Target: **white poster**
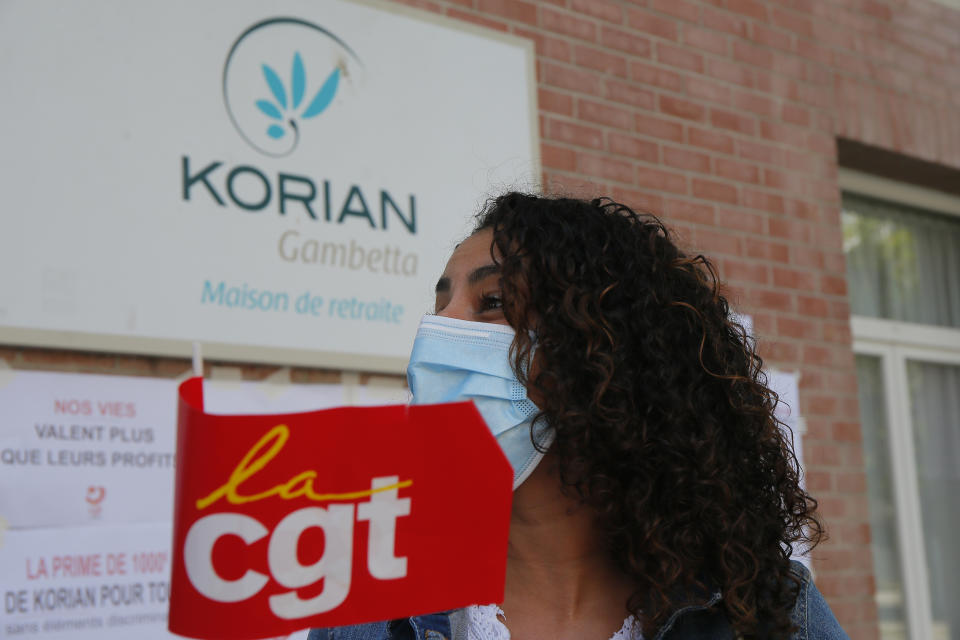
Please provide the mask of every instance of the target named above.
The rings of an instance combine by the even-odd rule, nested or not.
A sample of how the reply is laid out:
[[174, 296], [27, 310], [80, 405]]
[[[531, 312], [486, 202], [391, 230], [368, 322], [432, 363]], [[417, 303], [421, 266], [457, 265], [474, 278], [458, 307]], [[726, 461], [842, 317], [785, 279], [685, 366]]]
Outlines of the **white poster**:
[[[0, 589], [3, 599], [0, 638], [15, 637], [90, 639], [135, 637], [145, 639], [176, 637], [166, 632], [177, 398], [177, 381], [151, 378], [2, 370], [0, 374], [0, 561]], [[204, 393], [207, 406], [220, 413], [301, 411], [353, 404], [387, 404], [406, 391], [395, 379], [369, 385], [283, 384], [207, 380]], [[290, 636], [295, 640], [305, 640], [306, 631]]]
[[533, 49], [530, 41], [395, 5], [343, 1], [171, 0], [165, 2], [9, 0], [0, 4], [0, 74], [7, 117], [0, 120], [0, 188], [6, 200], [0, 216], [0, 271], [18, 275], [0, 280], [0, 338], [8, 343], [188, 355], [190, 341], [202, 341], [206, 357], [400, 373], [408, 355], [419, 318], [432, 305], [432, 287], [454, 245], [469, 230], [469, 217], [486, 196], [510, 186], [530, 187], [539, 181]]
[[171, 527], [170, 523], [39, 529], [5, 532], [0, 550], [0, 585], [4, 603], [0, 637], [66, 638], [77, 639], [178, 637], [166, 631], [169, 590]]
[[0, 515], [11, 528], [76, 525], [99, 525], [128, 522], [168, 522], [171, 517], [175, 457], [176, 383], [172, 380], [138, 377], [88, 375], [3, 370], [0, 376]]

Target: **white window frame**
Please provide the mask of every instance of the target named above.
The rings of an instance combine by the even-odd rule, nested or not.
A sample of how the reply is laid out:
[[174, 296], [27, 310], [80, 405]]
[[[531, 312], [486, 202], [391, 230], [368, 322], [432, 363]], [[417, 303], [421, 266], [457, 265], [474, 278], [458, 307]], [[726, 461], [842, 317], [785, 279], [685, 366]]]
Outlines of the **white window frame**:
[[[960, 329], [956, 329], [858, 316], [851, 316], [854, 354], [880, 357], [884, 385], [889, 449], [904, 596], [907, 630], [911, 640], [936, 639], [933, 622], [926, 554], [922, 529], [922, 518], [907, 377], [907, 360], [913, 360], [960, 366]], [[936, 211], [960, 217], [960, 197], [841, 168], [839, 172], [839, 183], [842, 191]]]

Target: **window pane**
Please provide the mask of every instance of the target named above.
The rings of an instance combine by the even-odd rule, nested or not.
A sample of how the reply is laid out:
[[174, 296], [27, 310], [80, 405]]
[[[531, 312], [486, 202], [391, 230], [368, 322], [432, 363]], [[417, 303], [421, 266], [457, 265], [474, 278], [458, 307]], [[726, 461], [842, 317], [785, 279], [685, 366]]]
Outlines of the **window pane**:
[[865, 464], [868, 480], [868, 496], [871, 526], [871, 542], [876, 582], [876, 595], [882, 640], [899, 640], [907, 638], [905, 607], [900, 567], [899, 543], [896, 525], [896, 514], [892, 488], [893, 484], [890, 461], [889, 436], [885, 407], [885, 398], [880, 357], [857, 356], [856, 361]]
[[921, 504], [924, 537], [929, 577], [935, 638], [960, 639], [960, 546], [957, 541], [960, 530], [960, 366], [908, 361], [907, 366], [917, 463], [918, 482]]
[[934, 325], [960, 327], [960, 219], [856, 195], [844, 193], [843, 198], [843, 228], [852, 314]]

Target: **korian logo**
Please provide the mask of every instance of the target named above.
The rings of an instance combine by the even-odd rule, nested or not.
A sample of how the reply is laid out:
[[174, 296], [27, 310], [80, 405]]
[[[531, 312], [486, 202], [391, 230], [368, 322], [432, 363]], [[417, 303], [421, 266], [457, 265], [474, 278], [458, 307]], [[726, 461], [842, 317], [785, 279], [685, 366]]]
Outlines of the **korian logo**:
[[222, 91], [225, 108], [232, 123], [241, 137], [254, 149], [273, 158], [291, 155], [308, 131], [322, 140], [323, 132], [320, 115], [335, 110], [345, 87], [355, 83], [362, 69], [359, 58], [345, 42], [323, 27], [298, 18], [274, 17], [259, 22], [246, 29], [230, 47], [222, 72]]

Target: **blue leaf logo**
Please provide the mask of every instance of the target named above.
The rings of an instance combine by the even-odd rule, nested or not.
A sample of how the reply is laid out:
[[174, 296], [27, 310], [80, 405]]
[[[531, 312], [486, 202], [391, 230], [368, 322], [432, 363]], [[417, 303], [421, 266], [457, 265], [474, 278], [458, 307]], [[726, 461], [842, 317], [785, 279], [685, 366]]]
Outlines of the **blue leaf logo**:
[[261, 69], [267, 86], [273, 98], [256, 100], [255, 106], [271, 121], [265, 133], [272, 139], [280, 139], [286, 135], [288, 129], [282, 125], [285, 120], [296, 137], [294, 146], [299, 137], [298, 119], [309, 119], [318, 116], [332, 103], [338, 89], [341, 72], [339, 66], [331, 72], [303, 111], [297, 115], [304, 98], [307, 82], [305, 67], [300, 52], [295, 52], [292, 63], [289, 95], [280, 75], [267, 64], [262, 64]]

